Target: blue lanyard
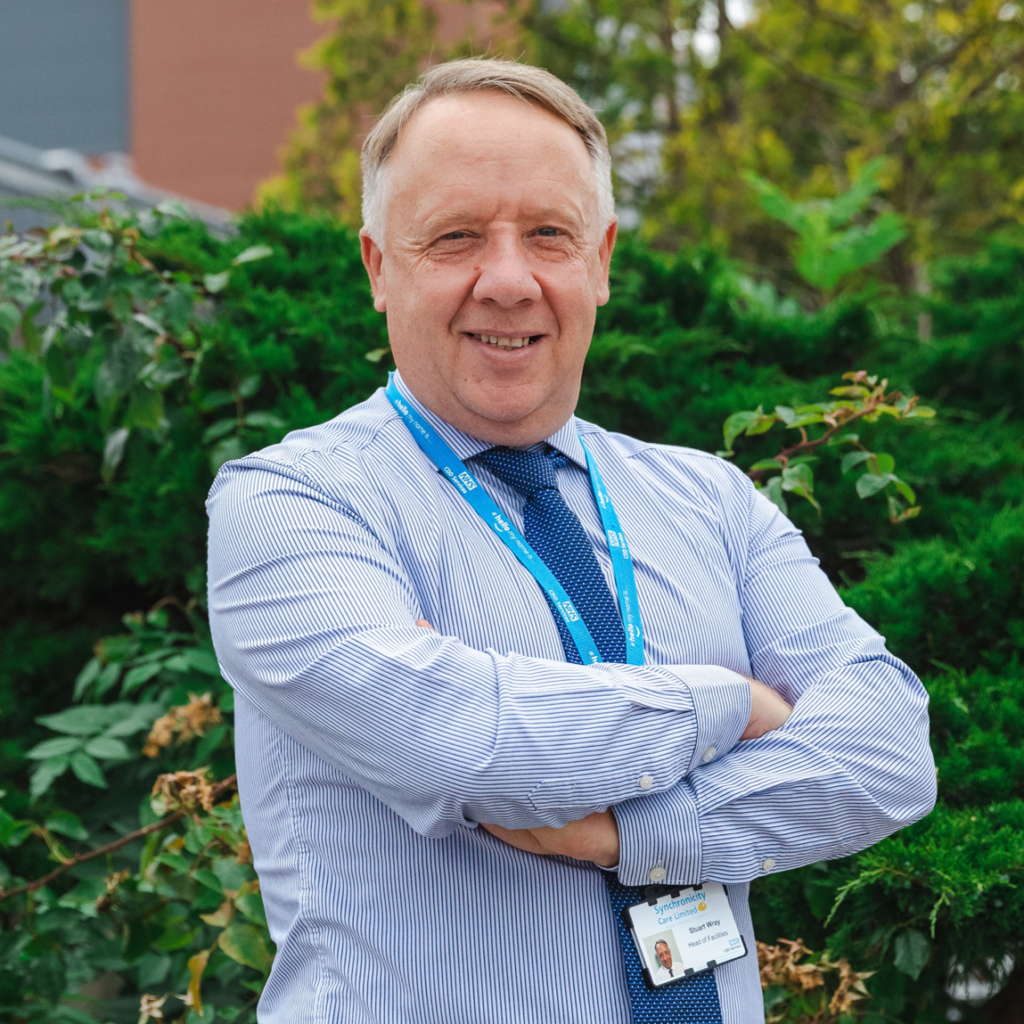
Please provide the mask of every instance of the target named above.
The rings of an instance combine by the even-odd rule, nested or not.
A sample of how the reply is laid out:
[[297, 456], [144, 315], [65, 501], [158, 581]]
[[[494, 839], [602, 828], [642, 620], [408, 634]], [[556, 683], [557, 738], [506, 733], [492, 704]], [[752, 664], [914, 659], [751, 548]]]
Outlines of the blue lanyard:
[[[531, 546], [509, 521], [466, 466], [436, 432], [418, 416], [411, 403], [406, 401], [390, 373], [386, 394], [420, 447], [537, 581], [563, 620], [584, 663], [599, 663], [603, 660], [589, 630], [565, 589]], [[632, 561], [627, 543], [612, 502], [592, 455], [580, 438], [585, 455], [593, 491], [609, 546], [625, 637], [628, 664], [643, 665], [643, 636]]]

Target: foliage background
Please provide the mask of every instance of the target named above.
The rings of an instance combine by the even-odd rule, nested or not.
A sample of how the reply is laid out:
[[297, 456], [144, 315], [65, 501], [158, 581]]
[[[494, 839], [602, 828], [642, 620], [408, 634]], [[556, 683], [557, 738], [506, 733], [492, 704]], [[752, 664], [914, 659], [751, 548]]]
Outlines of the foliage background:
[[[78, 865], [34, 894], [5, 901], [0, 947], [0, 1004], [10, 1020], [74, 1019], [92, 1004], [103, 1020], [135, 1020], [142, 996], [164, 997], [167, 1017], [248, 1019], [271, 954], [237, 806], [226, 788], [212, 812], [202, 810], [202, 779], [172, 775], [154, 809], [148, 794], [157, 776], [209, 766], [216, 780], [231, 775], [231, 695], [216, 672], [202, 611], [203, 499], [217, 464], [357, 402], [383, 381], [388, 360], [383, 326], [369, 303], [353, 234], [327, 219], [272, 211], [246, 217], [235, 240], [219, 241], [171, 213], [151, 215], [143, 232], [115, 215], [80, 213], [88, 232], [61, 228], [38, 240], [36, 265], [52, 264], [50, 294], [64, 297], [64, 317], [24, 302], [14, 287], [30, 256], [9, 254], [2, 272], [6, 354], [0, 364], [0, 581], [4, 623], [3, 690], [5, 794], [0, 815], [4, 889], [44, 874], [55, 862], [157, 822], [159, 814], [183, 805], [187, 816], [106, 856]], [[752, 898], [759, 935], [795, 938], [874, 974], [856, 1011], [892, 1021], [940, 1021], [952, 1005], [969, 1019], [997, 1019], [998, 1001], [979, 1011], [949, 994], [966, 972], [1003, 975], [1021, 951], [1022, 779], [1024, 596], [1024, 433], [1018, 399], [1024, 365], [1024, 247], [1006, 240], [934, 268], [933, 337], [923, 344], [916, 333], [920, 300], [875, 287], [845, 294], [819, 311], [803, 312], [708, 248], [665, 254], [628, 235], [615, 257], [613, 299], [602, 312], [585, 378], [580, 414], [639, 436], [716, 451], [724, 418], [737, 410], [821, 400], [845, 366], [873, 368], [938, 407], [938, 418], [905, 424], [882, 420], [861, 430], [865, 444], [897, 454], [901, 476], [920, 492], [921, 516], [894, 527], [880, 495], [861, 501], [829, 452], [815, 466], [820, 517], [809, 504], [790, 501], [790, 512], [846, 598], [923, 675], [930, 691], [942, 803], [930, 818], [858, 856], [759, 881]], [[736, 442], [744, 467], [779, 450], [777, 431]], [[128, 347], [138, 354], [112, 395], [99, 386]], [[787, 1020], [807, 1019], [801, 1002], [774, 991]], [[111, 467], [110, 437], [130, 426], [120, 463]], [[181, 1003], [191, 983], [203, 1010]]]
[[[233, 786], [231, 694], [217, 672], [204, 615], [204, 498], [217, 465], [359, 402], [383, 381], [389, 358], [383, 321], [372, 310], [358, 255], [358, 141], [375, 112], [429, 60], [488, 47], [523, 56], [564, 76], [599, 110], [614, 145], [621, 210], [637, 230], [623, 235], [586, 371], [580, 414], [636, 436], [717, 451], [730, 414], [822, 402], [846, 370], [867, 369], [937, 409], [936, 419], [904, 423], [886, 418], [858, 427], [861, 444], [894, 460], [922, 511], [894, 525], [883, 493], [858, 497], [867, 465], [843, 468], [840, 448], [816, 452], [813, 494], [822, 512], [787, 491], [788, 510], [848, 603], [883, 632], [929, 688], [941, 803], [931, 817], [860, 855], [757, 881], [751, 899], [759, 936], [778, 943], [768, 957], [766, 1003], [772, 1021], [1022, 1021], [1024, 1013], [1024, 837], [1024, 422], [1024, 155], [1020, 123], [1024, 13], [1003, 0], [891, 3], [887, 0], [763, 0], [740, 15], [723, 0], [585, 0], [502, 4], [493, 38], [438, 45], [430, 10], [412, 0], [317, 0], [315, 9], [334, 24], [308, 58], [330, 81], [322, 102], [302, 113], [283, 177], [267, 185], [264, 208], [241, 218], [237, 238], [215, 240], [172, 204], [134, 216], [94, 203], [64, 211], [65, 224], [33, 239], [0, 239], [0, 890], [61, 870], [46, 886], [0, 901], [0, 1020], [132, 1021], [142, 1019], [250, 1020], [273, 953]], [[780, 425], [734, 444], [743, 468], [764, 462], [795, 438]], [[862, 974], [870, 997], [831, 1005]], [[109, 854], [68, 864], [112, 842]]]

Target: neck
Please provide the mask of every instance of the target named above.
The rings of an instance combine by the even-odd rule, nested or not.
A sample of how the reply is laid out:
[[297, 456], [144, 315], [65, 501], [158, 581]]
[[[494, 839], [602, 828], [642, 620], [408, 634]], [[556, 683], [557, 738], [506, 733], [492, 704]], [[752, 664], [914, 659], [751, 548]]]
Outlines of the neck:
[[575, 408], [575, 397], [571, 403], [547, 404], [518, 419], [505, 419], [466, 407], [449, 394], [436, 394], [401, 375], [399, 370], [396, 383], [421, 406], [460, 432], [490, 444], [511, 447], [527, 447], [547, 439], [563, 427], [572, 416]]

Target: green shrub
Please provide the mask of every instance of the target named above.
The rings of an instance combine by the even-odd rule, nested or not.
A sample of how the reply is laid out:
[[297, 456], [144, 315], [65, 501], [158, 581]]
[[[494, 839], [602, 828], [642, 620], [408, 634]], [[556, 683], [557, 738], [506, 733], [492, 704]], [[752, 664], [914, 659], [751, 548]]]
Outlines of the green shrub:
[[[204, 498], [217, 465], [360, 401], [382, 382], [389, 362], [383, 320], [372, 310], [354, 236], [328, 221], [271, 211], [243, 219], [238, 238], [217, 241], [169, 206], [140, 219], [84, 209], [43, 238], [0, 241], [0, 704], [3, 718], [0, 888], [6, 893], [107, 842], [121, 844], [107, 856], [75, 862], [37, 890], [4, 900], [0, 955], [0, 1012], [20, 1021], [81, 1020], [86, 1001], [60, 1002], [99, 975], [121, 979], [96, 1012], [106, 1021], [138, 1020], [140, 997], [192, 991], [204, 1010], [167, 998], [166, 1018], [250, 1020], [271, 952], [230, 780], [233, 771], [230, 691], [216, 672], [203, 612]], [[707, 250], [665, 255], [626, 236], [613, 263], [613, 299], [601, 312], [581, 395], [581, 415], [642, 437], [714, 451], [723, 448], [722, 423], [736, 411], [820, 403], [844, 371], [864, 369], [938, 408], [936, 420], [859, 422], [859, 445], [892, 455], [923, 509], [918, 517], [893, 525], [882, 492], [861, 499], [833, 451], [816, 452], [813, 492], [822, 509], [791, 500], [788, 510], [847, 599], [924, 678], [931, 693], [941, 801], [934, 815], [858, 856], [762, 880], [753, 887], [753, 913], [762, 939], [798, 938], [873, 975], [854, 1011], [917, 1023], [945, 1019], [950, 978], [1021, 954], [1022, 776], [1024, 597], [1024, 433], [1018, 399], [1024, 363], [1024, 250], [1000, 240], [979, 257], [934, 268], [930, 341], [916, 337], [921, 299], [867, 290], [809, 314]], [[791, 433], [778, 423], [769, 433], [736, 439], [737, 461], [744, 469], [775, 455]]]

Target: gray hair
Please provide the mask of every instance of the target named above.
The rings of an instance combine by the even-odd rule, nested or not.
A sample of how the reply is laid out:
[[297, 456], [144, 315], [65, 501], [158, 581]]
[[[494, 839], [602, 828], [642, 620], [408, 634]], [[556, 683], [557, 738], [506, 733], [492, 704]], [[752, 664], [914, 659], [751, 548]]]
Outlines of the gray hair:
[[388, 164], [403, 128], [420, 108], [433, 98], [483, 91], [501, 91], [528, 102], [532, 102], [561, 118], [579, 134], [589, 153], [594, 172], [601, 226], [609, 224], [614, 217], [610, 154], [604, 127], [591, 109], [572, 88], [546, 70], [502, 58], [468, 58], [435, 65], [393, 99], [364, 142], [361, 155], [363, 190], [362, 212], [366, 231], [378, 245], [383, 245], [388, 188]]

